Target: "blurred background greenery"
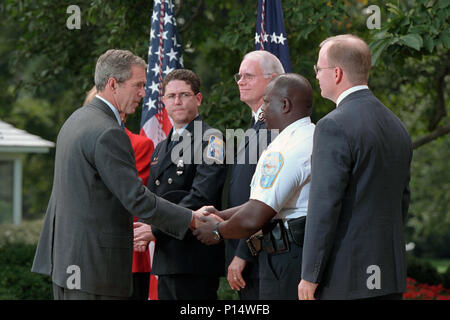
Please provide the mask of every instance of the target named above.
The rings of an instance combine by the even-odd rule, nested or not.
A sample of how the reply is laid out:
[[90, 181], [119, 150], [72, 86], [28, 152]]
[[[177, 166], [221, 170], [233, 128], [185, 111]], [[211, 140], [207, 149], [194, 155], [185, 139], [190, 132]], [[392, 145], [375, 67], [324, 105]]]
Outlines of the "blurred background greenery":
[[[319, 43], [328, 36], [344, 33], [358, 34], [370, 44], [374, 59], [369, 85], [378, 97], [406, 124], [414, 143], [411, 185], [412, 196], [406, 232], [407, 242], [415, 242], [414, 255], [438, 263], [450, 259], [450, 175], [449, 160], [450, 156], [448, 87], [450, 60], [449, 0], [366, 1], [362, 0], [327, 1], [283, 0], [282, 4], [293, 70], [309, 79], [315, 92], [313, 122], [317, 121], [335, 107], [331, 102], [320, 97], [320, 91], [312, 67], [317, 58]], [[93, 74], [97, 57], [109, 48], [128, 49], [146, 59], [148, 51], [149, 30], [153, 1], [78, 0], [76, 4], [81, 8], [81, 30], [70, 30], [66, 28], [67, 8], [73, 1], [41, 0], [4, 0], [0, 5], [0, 119], [22, 129], [54, 142], [65, 119], [83, 102], [86, 92], [93, 86]], [[256, 17], [256, 1], [232, 0], [176, 0], [175, 5], [178, 27], [183, 45], [184, 67], [195, 70], [201, 77], [204, 99], [200, 112], [209, 124], [222, 130], [247, 126], [250, 116], [249, 108], [241, 102], [232, 75], [237, 72], [242, 56], [253, 49]], [[54, 155], [54, 149], [48, 154], [28, 154], [24, 162], [23, 187], [23, 212], [26, 220], [40, 220], [45, 212], [52, 186]], [[368, 16], [363, 9], [370, 5], [378, 5], [381, 13], [381, 29], [368, 29], [366, 23]], [[140, 110], [126, 122], [133, 132], [139, 132], [140, 115]], [[13, 230], [14, 235], [29, 227], [26, 221], [21, 227]]]

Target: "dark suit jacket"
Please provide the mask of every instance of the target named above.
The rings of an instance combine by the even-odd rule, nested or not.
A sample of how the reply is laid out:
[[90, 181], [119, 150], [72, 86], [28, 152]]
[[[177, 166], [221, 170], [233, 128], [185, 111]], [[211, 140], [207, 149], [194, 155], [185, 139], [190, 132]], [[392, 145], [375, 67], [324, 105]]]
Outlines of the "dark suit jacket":
[[[257, 121], [253, 126], [254, 134], [245, 139], [238, 148], [232, 169], [229, 192], [228, 203], [229, 208], [241, 205], [245, 203], [249, 200], [250, 192], [250, 184], [256, 168], [256, 164], [259, 157], [264, 150], [271, 142], [271, 135], [264, 136], [260, 135], [262, 129], [266, 129], [265, 123], [261, 121]], [[234, 257], [237, 256], [247, 261], [247, 265], [243, 273], [244, 277], [249, 276], [255, 278], [259, 278], [258, 261], [258, 257], [252, 256], [244, 239], [240, 240], [226, 240], [226, 266], [228, 267]], [[250, 161], [250, 153], [256, 152], [256, 161]], [[243, 163], [238, 163], [238, 159], [246, 160]], [[263, 146], [262, 139], [265, 141], [265, 146]]]
[[[412, 153], [412, 144], [407, 130], [401, 121], [368, 90], [361, 90], [348, 95], [340, 105], [317, 123], [314, 138], [310, 194], [303, 254], [302, 278], [319, 284], [316, 297], [320, 299], [352, 299], [372, 297], [405, 291], [406, 279], [405, 245], [403, 231], [410, 198], [409, 184]], [[377, 276], [373, 266], [379, 267], [380, 288], [373, 288]]]
[[[190, 139], [185, 143], [180, 141], [170, 148], [168, 146], [172, 135], [173, 129], [169, 134], [168, 138], [158, 144], [152, 156], [151, 166], [148, 187], [154, 193], [168, 200], [190, 209], [196, 210], [205, 205], [219, 206], [222, 190], [226, 175], [226, 166], [218, 162], [209, 165], [203, 161], [208, 148], [209, 138], [202, 139], [204, 133], [208, 130], [207, 136], [210, 137], [214, 132], [219, 133], [219, 131], [210, 127], [198, 116], [184, 130], [182, 139]], [[152, 226], [152, 230], [156, 238], [154, 257], [151, 273], [159, 275], [178, 274], [223, 275], [224, 253], [223, 244], [208, 246], [203, 244], [193, 236], [192, 232], [188, 231], [185, 237], [181, 240], [176, 239], [160, 230], [156, 226]], [[171, 158], [171, 152], [184, 145], [190, 149], [190, 165], [185, 160], [181, 169], [178, 165], [180, 156], [175, 157], [173, 162]], [[195, 164], [195, 157], [198, 157], [202, 155], [201, 163]], [[197, 125], [198, 132], [194, 130], [194, 122]], [[183, 150], [183, 154], [188, 154], [189, 150]]]
[[175, 237], [183, 238], [192, 218], [191, 211], [173, 204], [156, 196], [144, 186], [139, 178], [130, 141], [124, 130], [120, 127], [111, 109], [98, 98], [94, 98], [88, 105], [77, 110], [71, 115], [60, 130], [57, 141], [53, 187], [34, 261], [32, 271], [53, 276], [51, 281], [62, 287], [66, 287], [67, 281], [72, 272], [68, 272], [68, 267], [74, 265], [79, 267], [81, 284], [80, 290], [91, 294], [126, 297], [131, 295], [132, 287], [133, 218], [130, 213], [149, 223], [153, 223]]

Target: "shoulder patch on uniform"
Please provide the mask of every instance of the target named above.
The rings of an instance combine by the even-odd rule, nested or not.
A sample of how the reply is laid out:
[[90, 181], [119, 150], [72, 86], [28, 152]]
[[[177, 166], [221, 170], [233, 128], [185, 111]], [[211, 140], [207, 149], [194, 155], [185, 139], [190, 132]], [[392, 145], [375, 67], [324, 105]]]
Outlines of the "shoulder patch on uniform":
[[277, 152], [271, 152], [264, 157], [262, 166], [261, 171], [260, 186], [265, 189], [271, 188], [279, 173], [284, 163], [284, 159], [281, 153]]
[[212, 134], [209, 138], [206, 156], [207, 156], [207, 158], [215, 160], [221, 163], [223, 163], [224, 159], [224, 144], [223, 140], [218, 137]]

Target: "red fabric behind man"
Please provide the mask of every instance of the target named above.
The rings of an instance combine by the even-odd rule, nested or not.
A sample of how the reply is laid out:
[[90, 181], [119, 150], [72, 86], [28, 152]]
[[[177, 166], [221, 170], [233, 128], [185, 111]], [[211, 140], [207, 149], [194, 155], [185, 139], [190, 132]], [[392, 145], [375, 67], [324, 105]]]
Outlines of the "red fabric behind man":
[[[150, 161], [151, 156], [154, 150], [154, 145], [151, 139], [144, 136], [135, 134], [125, 128], [125, 130], [129, 138], [135, 154], [136, 166], [139, 176], [142, 180], [143, 184], [146, 185], [149, 177]], [[150, 273], [151, 269], [151, 265], [149, 253], [148, 249], [144, 252], [139, 252], [133, 251], [133, 256], [132, 273]], [[149, 297], [153, 300], [157, 300], [157, 293], [156, 278], [152, 277], [149, 287]], [[138, 218], [134, 217], [134, 221], [136, 222]]]

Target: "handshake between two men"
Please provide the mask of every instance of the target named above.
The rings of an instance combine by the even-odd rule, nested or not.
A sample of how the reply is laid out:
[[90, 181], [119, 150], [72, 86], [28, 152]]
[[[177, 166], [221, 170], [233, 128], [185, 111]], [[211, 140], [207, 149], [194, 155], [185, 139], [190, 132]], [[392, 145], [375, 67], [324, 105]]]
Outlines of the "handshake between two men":
[[[223, 239], [216, 229], [218, 224], [229, 218], [212, 206], [204, 206], [198, 210], [193, 212], [193, 219], [190, 227], [196, 237], [203, 243], [207, 245], [212, 245], [218, 243]], [[146, 250], [150, 241], [156, 240], [156, 239], [152, 232], [151, 226], [147, 224], [139, 222], [134, 222], [134, 251], [142, 252]]]
[[[261, 201], [251, 199], [243, 205], [220, 211], [211, 206], [205, 206], [193, 212], [193, 219], [191, 225], [191, 229], [198, 240], [207, 245], [211, 245], [219, 243], [223, 238], [230, 239], [240, 239], [247, 238], [258, 231], [276, 215], [276, 211]], [[156, 239], [152, 232], [150, 225], [144, 223], [136, 222], [134, 225], [134, 250], [140, 252], [145, 251], [149, 242]]]

